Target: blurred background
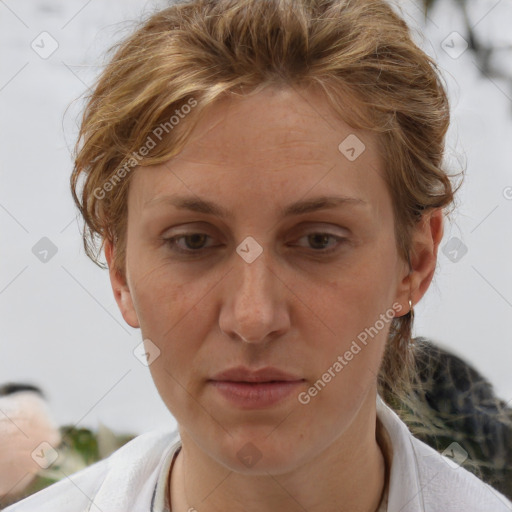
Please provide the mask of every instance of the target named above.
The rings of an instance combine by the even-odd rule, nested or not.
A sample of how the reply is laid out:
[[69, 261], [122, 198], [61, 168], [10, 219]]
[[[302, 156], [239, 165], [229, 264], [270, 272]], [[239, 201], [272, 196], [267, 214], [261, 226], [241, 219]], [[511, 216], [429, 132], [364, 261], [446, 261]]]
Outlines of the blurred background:
[[[141, 341], [140, 331], [127, 326], [114, 301], [108, 275], [86, 258], [80, 236], [80, 223], [69, 191], [69, 177], [72, 169], [71, 150], [75, 142], [83, 103], [81, 99], [105, 63], [104, 52], [111, 44], [131, 32], [141, 18], [170, 4], [166, 1], [115, 0], [0, 0], [0, 323], [0, 383], [21, 382], [41, 387], [56, 424], [85, 429], [105, 428], [108, 432], [138, 434], [157, 428], [173, 428], [177, 425], [159, 397], [147, 367], [135, 350]], [[512, 31], [512, 0], [398, 1], [419, 45], [440, 64], [451, 101], [453, 118], [447, 141], [447, 166], [452, 174], [466, 168], [466, 177], [452, 221], [447, 221], [434, 282], [415, 310], [415, 336], [424, 336], [463, 358], [491, 382], [504, 403], [512, 404]]]

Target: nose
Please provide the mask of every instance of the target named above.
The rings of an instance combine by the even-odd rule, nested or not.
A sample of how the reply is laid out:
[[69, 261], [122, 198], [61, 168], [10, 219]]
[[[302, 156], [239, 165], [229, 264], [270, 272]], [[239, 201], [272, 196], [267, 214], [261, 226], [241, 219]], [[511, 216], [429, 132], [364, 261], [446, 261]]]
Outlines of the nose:
[[263, 344], [282, 335], [289, 329], [290, 325], [287, 301], [290, 291], [271, 266], [265, 249], [255, 260], [250, 263], [235, 253], [233, 270], [226, 276], [223, 286], [222, 295], [223, 299], [219, 319], [219, 325], [222, 332], [235, 339], [252, 344]]

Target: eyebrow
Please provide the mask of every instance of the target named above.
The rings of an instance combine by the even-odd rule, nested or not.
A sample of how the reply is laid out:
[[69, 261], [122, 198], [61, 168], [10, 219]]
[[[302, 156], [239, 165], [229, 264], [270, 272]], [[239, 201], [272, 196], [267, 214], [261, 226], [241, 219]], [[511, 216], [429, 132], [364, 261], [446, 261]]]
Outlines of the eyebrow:
[[[221, 218], [230, 219], [234, 217], [233, 212], [213, 202], [193, 196], [163, 196], [157, 197], [144, 204], [148, 207], [164, 204], [173, 206], [178, 209], [213, 215]], [[320, 210], [331, 209], [342, 206], [368, 206], [367, 202], [359, 198], [343, 196], [320, 196], [313, 199], [298, 201], [287, 206], [281, 209], [281, 216], [286, 217], [314, 212]]]

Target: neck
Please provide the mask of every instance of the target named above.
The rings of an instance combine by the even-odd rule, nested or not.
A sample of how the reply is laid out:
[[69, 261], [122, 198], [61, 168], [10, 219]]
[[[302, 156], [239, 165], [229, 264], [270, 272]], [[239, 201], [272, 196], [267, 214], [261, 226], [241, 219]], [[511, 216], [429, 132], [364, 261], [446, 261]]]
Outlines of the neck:
[[238, 473], [228, 469], [203, 451], [184, 430], [181, 434], [182, 447], [177, 457], [171, 474], [170, 485], [172, 512], [218, 512], [228, 510], [235, 512], [269, 512], [282, 509], [292, 512], [331, 512], [335, 510], [342, 512], [374, 512], [378, 510], [386, 484], [386, 460], [379, 444], [382, 434], [377, 435], [377, 423], [374, 394], [370, 392], [353, 422], [335, 441], [315, 457], [289, 472], [276, 475], [254, 475]]

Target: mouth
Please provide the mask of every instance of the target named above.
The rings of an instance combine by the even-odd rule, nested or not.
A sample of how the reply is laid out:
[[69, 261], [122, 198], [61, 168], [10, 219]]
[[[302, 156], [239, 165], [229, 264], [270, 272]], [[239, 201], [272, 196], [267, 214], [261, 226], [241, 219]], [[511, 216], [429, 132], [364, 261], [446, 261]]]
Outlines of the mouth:
[[229, 381], [211, 380], [209, 382], [219, 396], [226, 402], [233, 406], [243, 409], [259, 409], [272, 407], [295, 395], [306, 379], [299, 379], [297, 380], [278, 380], [251, 382], [245, 381]]
[[259, 381], [246, 381], [240, 380], [242, 381], [228, 380], [212, 380], [212, 382], [228, 382], [244, 384], [253, 385], [263, 384], [276, 383], [297, 382], [304, 380], [305, 379], [298, 379], [296, 380], [281, 380]]
[[211, 380], [220, 381], [255, 383], [284, 382], [303, 380], [299, 375], [289, 373], [276, 367], [266, 367], [254, 370], [244, 366], [237, 366], [221, 372], [213, 376]]

